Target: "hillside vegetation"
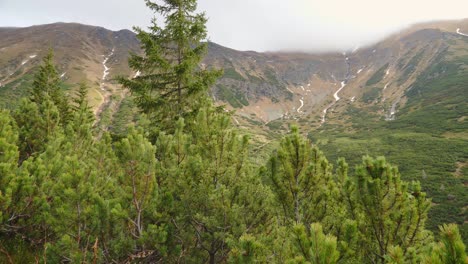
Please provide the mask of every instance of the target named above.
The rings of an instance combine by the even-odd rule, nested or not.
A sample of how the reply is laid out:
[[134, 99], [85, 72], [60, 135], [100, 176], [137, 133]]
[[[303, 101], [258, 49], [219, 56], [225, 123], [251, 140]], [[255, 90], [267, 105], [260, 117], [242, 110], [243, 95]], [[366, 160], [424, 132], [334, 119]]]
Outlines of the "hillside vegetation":
[[468, 126], [464, 118], [468, 115], [468, 102], [465, 95], [467, 90], [468, 76], [463, 66], [466, 62], [462, 60], [453, 60], [442, 57], [422, 74], [406, 94], [408, 101], [399, 111], [397, 119], [389, 122], [377, 118], [353, 107], [349, 107], [346, 114], [351, 118], [352, 132], [347, 129], [335, 128], [333, 133], [322, 133], [331, 129], [327, 126], [317, 131], [310, 132], [309, 137], [321, 147], [330, 159], [335, 159], [340, 156], [345, 157], [348, 161], [357, 162], [362, 155], [385, 155], [389, 161], [399, 165], [399, 169], [406, 180], [418, 180], [432, 199], [433, 206], [429, 213], [429, 228], [435, 231], [437, 225], [443, 222], [455, 222], [461, 225], [464, 239], [468, 239], [468, 231], [466, 222], [466, 210], [465, 206], [468, 202], [466, 187], [468, 180], [467, 168], [468, 152]]

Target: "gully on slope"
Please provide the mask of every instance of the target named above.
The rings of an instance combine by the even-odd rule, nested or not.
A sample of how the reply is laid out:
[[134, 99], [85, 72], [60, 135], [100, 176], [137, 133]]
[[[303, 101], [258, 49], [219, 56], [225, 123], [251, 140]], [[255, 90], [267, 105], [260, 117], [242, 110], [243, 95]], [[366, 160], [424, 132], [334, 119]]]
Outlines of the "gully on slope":
[[347, 67], [347, 71], [345, 76], [345, 80], [341, 82], [341, 87], [333, 94], [335, 101], [333, 102], [325, 108], [322, 112], [323, 113], [321, 121], [321, 125], [325, 123], [326, 119], [326, 115], [329, 109], [335, 105], [341, 98], [340, 99], [339, 94], [346, 85], [350, 77], [350, 64], [349, 59], [350, 58], [346, 57], [346, 53], [344, 53], [346, 66]]

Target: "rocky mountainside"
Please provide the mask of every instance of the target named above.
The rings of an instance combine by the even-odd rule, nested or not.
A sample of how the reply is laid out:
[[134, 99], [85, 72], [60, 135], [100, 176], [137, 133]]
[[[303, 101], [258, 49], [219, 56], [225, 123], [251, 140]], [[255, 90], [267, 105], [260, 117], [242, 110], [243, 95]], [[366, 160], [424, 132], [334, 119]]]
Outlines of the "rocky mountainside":
[[[310, 126], [318, 127], [326, 122], [343, 121], [339, 114], [343, 112], [349, 104], [359, 108], [371, 108], [384, 118], [393, 119], [406, 100], [405, 94], [422, 72], [441, 59], [449, 60], [467, 55], [467, 36], [462, 32], [468, 32], [468, 20], [420, 24], [394, 35], [374, 45], [342, 53], [314, 54], [280, 52], [274, 53], [241, 52], [212, 43], [203, 65], [224, 68], [224, 76], [212, 90], [213, 98], [220, 103], [225, 103], [229, 108], [238, 109], [237, 113], [243, 118], [267, 123], [274, 120], [292, 120], [305, 119]], [[55, 51], [57, 64], [65, 83], [72, 87], [83, 79], [91, 85], [90, 99], [98, 114], [108, 107], [116, 108], [126, 93], [116, 85], [112, 78], [118, 75], [133, 75], [126, 62], [129, 52], [138, 52], [139, 45], [133, 32], [126, 30], [115, 32], [102, 28], [77, 24], [58, 23], [24, 28], [0, 28], [0, 93], [4, 99], [3, 104], [10, 104], [21, 95], [35, 68], [50, 47]]]
[[29, 87], [36, 68], [49, 50], [53, 49], [58, 70], [65, 84], [65, 88], [75, 88], [79, 82], [86, 81], [90, 86], [90, 101], [98, 115], [104, 108], [118, 104], [118, 97], [122, 98], [125, 94], [112, 79], [119, 74], [131, 74], [127, 61], [129, 52], [139, 50], [139, 44], [133, 32], [126, 30], [114, 32], [103, 28], [71, 23], [57, 23], [55, 24], [35, 26], [26, 28], [0, 28], [0, 94], [2, 99], [0, 104], [10, 107], [14, 107], [16, 100], [25, 94], [25, 90]]
[[468, 32], [468, 20], [433, 23], [417, 25], [390, 37], [374, 45], [340, 53], [318, 54], [240, 52], [223, 48], [214, 44], [210, 45], [210, 54], [206, 60], [208, 64], [225, 68], [225, 74], [214, 93], [216, 99], [225, 101], [249, 117], [254, 116], [266, 123], [279, 118], [293, 119], [306, 118], [309, 125], [320, 126], [323, 122], [331, 121], [350, 104], [360, 108], [377, 107], [380, 116], [389, 120], [394, 119], [397, 111], [406, 101], [405, 93], [423, 72], [442, 60], [451, 61], [468, 56], [467, 50], [468, 38], [463, 32]]

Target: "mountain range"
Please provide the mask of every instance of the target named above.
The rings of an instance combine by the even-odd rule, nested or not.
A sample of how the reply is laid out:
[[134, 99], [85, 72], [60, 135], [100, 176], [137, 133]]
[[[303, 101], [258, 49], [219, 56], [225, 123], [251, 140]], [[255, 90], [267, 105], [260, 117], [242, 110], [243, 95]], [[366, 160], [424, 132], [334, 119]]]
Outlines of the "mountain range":
[[[212, 90], [213, 97], [216, 101], [224, 103], [230, 108], [236, 108], [238, 114], [248, 119], [252, 119], [266, 123], [278, 119], [307, 119], [309, 123], [317, 127], [326, 122], [334, 122], [338, 113], [345, 111], [348, 105], [360, 108], [379, 108], [377, 111], [382, 118], [393, 119], [406, 100], [405, 92], [410, 88], [421, 73], [440, 60], [450, 60], [467, 55], [466, 46], [468, 27], [468, 20], [426, 23], [414, 26], [390, 36], [374, 45], [340, 53], [317, 54], [278, 52], [265, 53], [237, 51], [209, 42], [209, 51], [204, 64], [224, 69], [224, 76]], [[137, 74], [131, 71], [126, 62], [129, 52], [139, 52], [139, 44], [134, 33], [128, 30], [123, 30], [115, 32], [98, 27], [69, 23], [58, 23], [24, 28], [0, 28], [0, 86], [5, 87], [2, 92], [8, 94], [12, 87], [22, 87], [17, 81], [29, 75], [50, 47], [54, 50], [58, 67], [65, 82], [72, 85], [83, 80], [88, 82], [93, 88], [90, 98], [94, 106], [101, 111], [110, 105], [111, 95], [124, 94], [111, 78], [116, 76]]]

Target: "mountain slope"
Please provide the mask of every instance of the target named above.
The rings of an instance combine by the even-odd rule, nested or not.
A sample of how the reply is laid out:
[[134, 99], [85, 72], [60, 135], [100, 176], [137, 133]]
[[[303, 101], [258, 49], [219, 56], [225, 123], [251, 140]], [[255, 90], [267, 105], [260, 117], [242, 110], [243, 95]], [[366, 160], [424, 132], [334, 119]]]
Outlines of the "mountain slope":
[[66, 88], [70, 88], [82, 81], [86, 81], [91, 87], [89, 100], [94, 107], [96, 114], [100, 114], [111, 103], [111, 96], [122, 97], [124, 92], [111, 79], [120, 74], [131, 74], [127, 63], [128, 53], [139, 49], [139, 44], [133, 32], [126, 30], [113, 32], [103, 28], [74, 24], [57, 23], [48, 25], [37, 26], [26, 28], [10, 28], [0, 29], [0, 94], [5, 100], [1, 100], [0, 104], [4, 106], [13, 106], [16, 99], [24, 95], [31, 82], [35, 69], [41, 62], [48, 50], [53, 48], [59, 74], [66, 84]]
[[[225, 69], [224, 76], [213, 89], [212, 94], [217, 101], [226, 103], [230, 107], [239, 109], [238, 113], [247, 118], [263, 122], [269, 122], [280, 118], [303, 119], [317, 127], [326, 122], [342, 121], [341, 117], [335, 118], [337, 112], [342, 112], [347, 103], [353, 103], [360, 108], [379, 108], [378, 112], [381, 117], [393, 118], [392, 112], [407, 101], [404, 93], [424, 70], [437, 60], [449, 53], [454, 53], [458, 56], [466, 56], [466, 37], [456, 32], [468, 32], [468, 20], [452, 22], [442, 22], [417, 25], [390, 37], [372, 46], [345, 53], [314, 54], [241, 52], [210, 43], [209, 52], [203, 64]], [[97, 107], [109, 101], [110, 94], [122, 93], [111, 79], [120, 74], [133, 75], [126, 62], [129, 51], [139, 51], [139, 45], [133, 32], [125, 30], [114, 32], [102, 28], [75, 24], [56, 23], [55, 24], [25, 28], [8, 28], [0, 29], [0, 82], [3, 86], [31, 72], [49, 47], [55, 50], [59, 69], [66, 83], [73, 84], [86, 79], [93, 87], [92, 103]], [[110, 69], [102, 82], [106, 67]], [[104, 68], [103, 61], [109, 57]]]

